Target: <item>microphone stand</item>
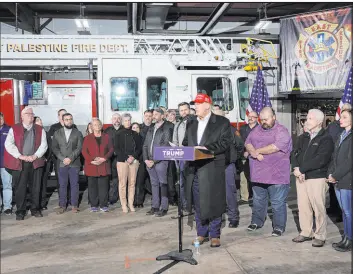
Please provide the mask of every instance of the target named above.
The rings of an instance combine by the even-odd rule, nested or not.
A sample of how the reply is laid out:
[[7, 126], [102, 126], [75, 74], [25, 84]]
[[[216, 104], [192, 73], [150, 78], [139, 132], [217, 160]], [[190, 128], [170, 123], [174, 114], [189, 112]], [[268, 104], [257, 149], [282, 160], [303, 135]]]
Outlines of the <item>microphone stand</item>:
[[170, 260], [174, 261], [172, 262], [156, 272], [153, 274], [157, 274], [162, 273], [170, 268], [179, 262], [184, 262], [188, 263], [192, 265], [198, 265], [197, 261], [193, 258], [193, 253], [191, 249], [182, 249], [182, 218], [184, 217], [182, 209], [182, 202], [180, 192], [180, 168], [179, 161], [175, 160], [177, 173], [178, 175], [177, 182], [178, 188], [179, 186], [179, 191], [177, 191], [178, 195], [178, 230], [179, 236], [178, 234], [179, 244], [179, 249], [157, 257], [156, 259], [157, 261], [166, 260]]

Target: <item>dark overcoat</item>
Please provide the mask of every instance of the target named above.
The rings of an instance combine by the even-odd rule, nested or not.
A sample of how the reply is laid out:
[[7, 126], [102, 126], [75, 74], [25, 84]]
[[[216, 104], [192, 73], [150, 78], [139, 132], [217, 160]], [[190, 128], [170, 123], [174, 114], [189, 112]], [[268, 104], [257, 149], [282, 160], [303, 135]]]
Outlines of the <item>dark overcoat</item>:
[[184, 171], [185, 179], [185, 192], [188, 210], [191, 211], [192, 207], [192, 187], [195, 175], [198, 174], [201, 220], [211, 220], [221, 216], [226, 210], [226, 197], [225, 174], [225, 153], [232, 143], [232, 137], [229, 120], [224, 117], [216, 115], [212, 113], [209, 120], [202, 137], [200, 144], [197, 143], [198, 119], [193, 119], [187, 123], [186, 133], [183, 143], [184, 146], [204, 146], [209, 150], [214, 153], [215, 157], [212, 159], [200, 160], [186, 163]]

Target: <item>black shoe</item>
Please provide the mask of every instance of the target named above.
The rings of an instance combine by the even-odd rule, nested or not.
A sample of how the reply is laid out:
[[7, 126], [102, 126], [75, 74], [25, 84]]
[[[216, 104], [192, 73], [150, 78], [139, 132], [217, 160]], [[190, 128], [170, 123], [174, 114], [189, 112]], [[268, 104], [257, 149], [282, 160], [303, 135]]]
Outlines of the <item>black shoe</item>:
[[43, 206], [42, 209], [43, 210], [48, 210], [47, 206]]
[[166, 215], [167, 214], [167, 210], [161, 210], [155, 213], [156, 218], [157, 217], [162, 217]]
[[249, 204], [249, 202], [245, 200], [239, 200], [238, 203], [238, 205], [242, 205]]
[[262, 228], [260, 227], [256, 224], [250, 224], [247, 229], [249, 231], [257, 231], [255, 230]]
[[239, 226], [239, 222], [237, 221], [232, 221], [231, 223], [231, 220], [228, 226], [230, 228], [237, 228]]
[[9, 215], [8, 216], [12, 214], [12, 210], [11, 209], [7, 209], [4, 211], [5, 215]]
[[31, 211], [31, 216], [33, 216], [38, 218], [39, 217], [43, 217], [42, 213], [39, 211], [33, 211], [32, 213]]
[[347, 252], [352, 250], [352, 240], [349, 240], [346, 236], [346, 239], [342, 245], [340, 246], [334, 247], [335, 250], [341, 252]]
[[343, 245], [343, 243], [345, 243], [347, 237], [344, 235], [343, 234], [341, 241], [340, 241], [336, 243], [332, 243], [332, 246], [333, 248]]
[[277, 237], [282, 236], [283, 232], [283, 231], [277, 228], [275, 229], [274, 229], [271, 235], [275, 237]]
[[137, 203], [136, 208], [143, 208], [145, 206], [142, 204], [138, 204]]
[[25, 217], [23, 214], [20, 214], [16, 215], [16, 220], [19, 221], [24, 220], [24, 216]]
[[158, 209], [152, 208], [145, 214], [148, 215], [153, 215], [158, 212]]

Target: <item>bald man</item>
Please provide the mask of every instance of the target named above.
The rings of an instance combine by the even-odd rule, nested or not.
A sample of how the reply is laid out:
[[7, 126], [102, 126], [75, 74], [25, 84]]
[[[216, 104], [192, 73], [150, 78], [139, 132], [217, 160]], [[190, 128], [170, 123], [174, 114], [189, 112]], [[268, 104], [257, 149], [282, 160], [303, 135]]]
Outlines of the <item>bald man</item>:
[[250, 168], [250, 175], [253, 186], [253, 199], [252, 218], [251, 223], [248, 227], [248, 231], [255, 231], [263, 226], [266, 218], [268, 203], [268, 195], [269, 195], [272, 207], [273, 215], [273, 229], [272, 236], [281, 236], [285, 230], [287, 217], [286, 200], [289, 192], [290, 176], [290, 155], [292, 148], [292, 141], [288, 130], [276, 120], [276, 117], [273, 109], [269, 107], [265, 107], [260, 114], [261, 125], [252, 130], [245, 142], [246, 149], [249, 154]]
[[[245, 151], [243, 156], [243, 160], [239, 161], [240, 175], [240, 194], [241, 198], [239, 203], [240, 205], [244, 204], [248, 204], [252, 199], [253, 198], [252, 187], [252, 183], [250, 179], [249, 161], [248, 157], [249, 155], [247, 151]], [[245, 142], [248, 136], [253, 129], [258, 126], [258, 114], [254, 111], [250, 111], [247, 116], [248, 120], [248, 124], [242, 125], [240, 128], [240, 134], [242, 138], [243, 142]]]
[[47, 149], [47, 143], [46, 134], [44, 130], [41, 126], [34, 124], [34, 116], [33, 109], [25, 107], [21, 113], [22, 123], [15, 124], [9, 131], [8, 135], [5, 142], [4, 161], [4, 166], [12, 171], [13, 179], [15, 186], [15, 198], [17, 210], [16, 213], [16, 220], [23, 220], [27, 212], [26, 205], [26, 199], [27, 187], [31, 187], [31, 215], [37, 217], [42, 217], [40, 203], [41, 178], [45, 161], [43, 157]]

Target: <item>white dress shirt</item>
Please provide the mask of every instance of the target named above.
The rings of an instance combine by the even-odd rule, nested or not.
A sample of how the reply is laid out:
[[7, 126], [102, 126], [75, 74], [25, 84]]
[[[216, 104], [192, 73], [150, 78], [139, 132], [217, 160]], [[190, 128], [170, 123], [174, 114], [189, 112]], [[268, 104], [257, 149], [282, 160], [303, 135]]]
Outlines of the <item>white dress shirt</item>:
[[70, 135], [72, 131], [72, 129], [67, 129], [65, 126], [64, 129], [66, 140], [67, 143], [69, 140]]
[[[14, 135], [13, 130], [14, 129], [10, 128], [4, 145], [7, 152], [15, 158], [18, 159], [21, 155], [15, 143]], [[39, 158], [40, 158], [44, 155], [47, 150], [48, 146], [47, 144], [46, 133], [44, 129], [42, 129], [41, 143], [38, 149], [37, 150], [34, 154], [35, 155]]]
[[211, 111], [207, 116], [202, 119], [201, 120], [198, 116], [197, 118], [198, 122], [197, 137], [198, 146], [200, 144], [202, 137], [204, 133], [206, 127], [211, 116]]

